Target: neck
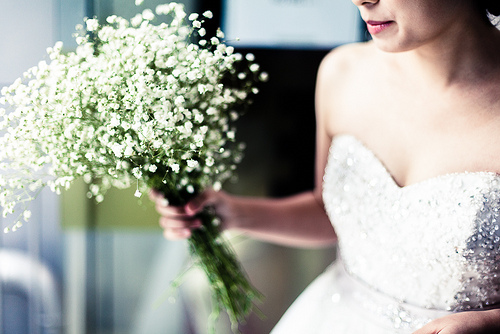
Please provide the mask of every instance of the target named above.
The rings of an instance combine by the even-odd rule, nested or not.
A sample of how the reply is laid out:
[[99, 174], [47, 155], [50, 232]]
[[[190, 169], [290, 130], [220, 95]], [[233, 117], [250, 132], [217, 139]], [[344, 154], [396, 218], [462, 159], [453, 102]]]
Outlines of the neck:
[[500, 32], [494, 27], [478, 20], [471, 20], [470, 24], [461, 23], [440, 38], [415, 49], [390, 55], [398, 66], [409, 76], [427, 83], [431, 82], [445, 89], [456, 85], [473, 83], [484, 78], [500, 67], [498, 60], [500, 53]]

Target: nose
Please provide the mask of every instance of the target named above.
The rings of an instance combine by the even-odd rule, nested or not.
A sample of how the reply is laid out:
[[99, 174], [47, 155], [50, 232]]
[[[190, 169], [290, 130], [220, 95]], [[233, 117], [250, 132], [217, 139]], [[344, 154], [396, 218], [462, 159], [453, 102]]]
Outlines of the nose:
[[375, 4], [379, 2], [379, 0], [352, 0], [353, 3], [358, 7], [364, 6], [367, 5], [371, 5]]

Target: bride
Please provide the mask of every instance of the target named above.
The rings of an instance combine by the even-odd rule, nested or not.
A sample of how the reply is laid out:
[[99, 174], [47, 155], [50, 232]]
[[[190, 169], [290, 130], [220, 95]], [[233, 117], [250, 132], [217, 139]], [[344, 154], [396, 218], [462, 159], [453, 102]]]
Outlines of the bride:
[[160, 196], [152, 191], [165, 237], [172, 239], [187, 238], [201, 223], [192, 217], [205, 205], [214, 205], [223, 222], [221, 228], [243, 231], [249, 236], [283, 244], [310, 247], [338, 243], [341, 258], [312, 283], [292, 306], [272, 333], [350, 333], [479, 334], [500, 332], [500, 33], [489, 21], [490, 14], [500, 14], [500, 3], [494, 0], [354, 0], [372, 37], [370, 42], [339, 47], [330, 53], [321, 64], [318, 75], [316, 102], [317, 124], [316, 187], [313, 191], [282, 199], [264, 199], [237, 197], [223, 192], [208, 191], [184, 207], [166, 207]]

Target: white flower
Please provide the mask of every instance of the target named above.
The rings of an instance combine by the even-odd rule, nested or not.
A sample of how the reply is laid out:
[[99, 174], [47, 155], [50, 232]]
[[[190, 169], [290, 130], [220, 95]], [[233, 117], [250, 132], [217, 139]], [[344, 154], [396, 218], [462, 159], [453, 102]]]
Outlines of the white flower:
[[252, 64], [251, 66], [250, 64], [250, 68], [249, 66], [250, 71], [254, 72], [258, 72], [260, 68], [261, 67], [257, 64]]
[[174, 102], [177, 106], [181, 106], [185, 103], [185, 99], [184, 96], [181, 95], [176, 97]]
[[135, 197], [139, 198], [143, 195], [142, 194], [139, 189], [137, 189], [134, 194]]
[[255, 57], [253, 53], [249, 53], [245, 55], [246, 60], [247, 60], [251, 62], [255, 61]]
[[30, 218], [32, 214], [30, 210], [27, 210], [23, 212], [23, 219], [27, 222]]
[[208, 10], [207, 12], [206, 10], [203, 14], [203, 16], [209, 19], [213, 18], [213, 14], [212, 12]]
[[170, 13], [171, 12], [171, 8], [169, 4], [161, 4], [163, 5], [159, 5], [155, 8], [155, 12], [159, 15], [166, 15]]
[[122, 153], [126, 156], [132, 156], [134, 153], [134, 151], [132, 147], [131, 146], [127, 146], [125, 149], [124, 153]]
[[142, 17], [146, 20], [150, 21], [154, 19], [155, 17], [154, 13], [149, 9], [145, 9], [142, 14]]
[[142, 176], [142, 172], [140, 168], [138, 167], [136, 167], [132, 169], [132, 174], [138, 179], [140, 179]]
[[119, 158], [121, 158], [123, 155], [123, 145], [119, 143], [113, 143], [113, 146], [112, 144], [111, 149], [116, 157]]
[[131, 24], [135, 27], [139, 26], [142, 22], [143, 19], [141, 14], [137, 14], [130, 20]]
[[90, 31], [95, 31], [98, 27], [99, 25], [97, 19], [88, 19], [86, 20], [87, 30]]
[[198, 161], [190, 159], [191, 160], [187, 160], [187, 166], [190, 168], [194, 168], [198, 167], [199, 164]]
[[210, 40], [211, 44], [214, 45], [218, 45], [220, 42], [218, 38], [216, 37], [212, 37]]
[[216, 191], [220, 191], [222, 189], [222, 185], [221, 183], [217, 181], [217, 182], [214, 183], [212, 188]]
[[224, 37], [224, 34], [220, 28], [218, 28], [216, 32], [216, 36], [221, 39], [225, 38]]
[[144, 1], [145, 0], [135, 0], [135, 4], [136, 6], [140, 6]]
[[217, 109], [213, 108], [215, 107], [211, 107], [207, 109], [207, 112], [206, 110], [207, 115], [213, 115], [217, 114]]

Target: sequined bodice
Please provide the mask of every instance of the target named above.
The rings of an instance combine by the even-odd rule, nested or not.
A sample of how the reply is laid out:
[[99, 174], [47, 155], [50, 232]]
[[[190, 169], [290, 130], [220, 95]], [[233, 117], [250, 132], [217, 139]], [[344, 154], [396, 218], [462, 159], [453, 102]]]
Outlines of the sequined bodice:
[[500, 176], [490, 172], [448, 174], [405, 187], [399, 187], [378, 158], [358, 140], [352, 136], [342, 135], [333, 140], [324, 179], [323, 195], [326, 209], [339, 237], [339, 248], [347, 271], [375, 289], [399, 300], [423, 307], [457, 311], [480, 308], [500, 302]]

